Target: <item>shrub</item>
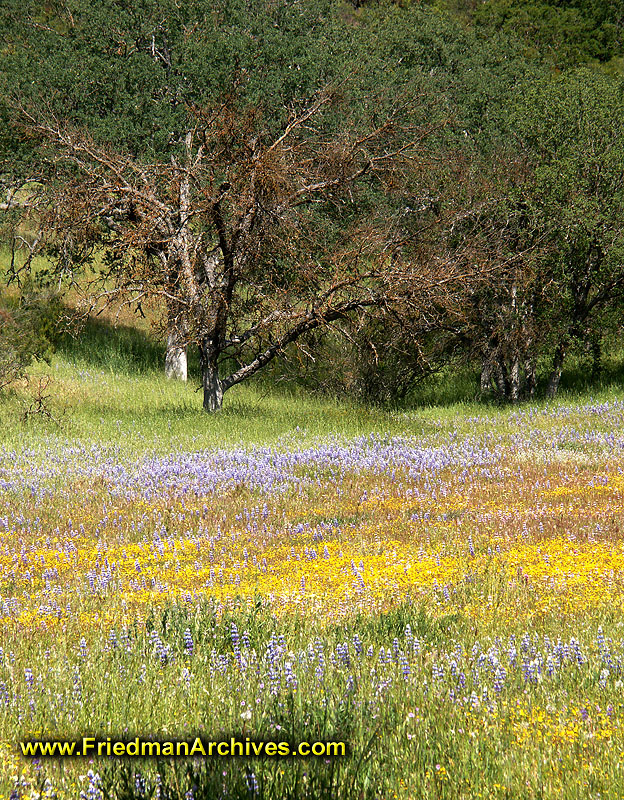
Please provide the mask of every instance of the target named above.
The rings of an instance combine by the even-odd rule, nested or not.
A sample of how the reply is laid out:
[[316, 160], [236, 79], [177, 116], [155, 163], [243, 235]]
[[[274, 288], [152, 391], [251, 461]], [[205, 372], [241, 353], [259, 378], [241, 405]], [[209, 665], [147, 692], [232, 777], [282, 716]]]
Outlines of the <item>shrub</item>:
[[59, 323], [62, 308], [58, 295], [51, 290], [40, 290], [29, 284], [24, 286], [17, 304], [14, 308], [6, 307], [0, 308], [0, 391], [13, 384], [22, 377], [30, 364], [36, 359], [48, 361], [59, 338]]

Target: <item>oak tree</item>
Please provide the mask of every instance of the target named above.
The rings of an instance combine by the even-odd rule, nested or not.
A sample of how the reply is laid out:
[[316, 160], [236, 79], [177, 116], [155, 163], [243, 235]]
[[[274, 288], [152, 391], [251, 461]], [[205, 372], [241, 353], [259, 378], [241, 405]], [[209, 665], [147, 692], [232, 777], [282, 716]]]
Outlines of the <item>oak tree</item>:
[[215, 107], [190, 108], [183, 149], [166, 161], [148, 162], [97, 144], [87, 133], [23, 108], [23, 131], [41, 141], [42, 159], [65, 174], [42, 193], [37, 212], [42, 223], [48, 255], [60, 270], [71, 270], [103, 250], [105, 269], [98, 271], [99, 300], [136, 303], [158, 300], [167, 311], [163, 326], [175, 331], [179, 348], [194, 342], [200, 349], [205, 410], [219, 410], [225, 391], [256, 373], [302, 335], [366, 308], [387, 308], [400, 297], [448, 283], [453, 267], [416, 256], [430, 222], [414, 223], [409, 231], [401, 224], [407, 195], [416, 208], [427, 209], [418, 193], [426, 190], [426, 141], [440, 125], [413, 123], [413, 101], [396, 100], [382, 121], [368, 126], [347, 116], [340, 129], [334, 123], [344, 117], [335, 109], [347, 91], [343, 85], [319, 93], [306, 105], [291, 108], [286, 123], [276, 136], [258, 108], [239, 107], [237, 87]]

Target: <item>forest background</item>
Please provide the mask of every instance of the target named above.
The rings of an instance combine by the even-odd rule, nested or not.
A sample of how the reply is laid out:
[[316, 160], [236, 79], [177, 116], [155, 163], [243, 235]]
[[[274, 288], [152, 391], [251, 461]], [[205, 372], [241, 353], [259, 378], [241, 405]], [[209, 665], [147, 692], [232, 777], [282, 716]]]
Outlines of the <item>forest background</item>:
[[567, 363], [598, 381], [619, 340], [624, 285], [622, 183], [624, 172], [622, 3], [492, 2], [370, 3], [302, 2], [266, 3], [147, 0], [136, 3], [27, 3], [7, 1], [0, 11], [2, 35], [0, 96], [3, 265], [0, 386], [15, 387], [33, 359], [46, 359], [56, 347], [106, 348], [93, 316], [141, 325], [157, 335], [155, 353], [172, 377], [200, 374], [206, 411], [218, 409], [228, 388], [261, 374], [270, 384], [286, 378], [315, 390], [386, 404], [413, 402], [423, 381], [468, 365], [469, 394], [512, 402], [557, 393]]

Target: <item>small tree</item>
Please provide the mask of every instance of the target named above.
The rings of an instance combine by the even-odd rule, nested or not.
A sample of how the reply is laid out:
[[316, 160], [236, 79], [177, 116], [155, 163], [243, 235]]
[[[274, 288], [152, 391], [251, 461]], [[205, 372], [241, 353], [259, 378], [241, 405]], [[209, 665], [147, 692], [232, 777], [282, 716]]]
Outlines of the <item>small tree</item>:
[[[456, 229], [457, 241], [480, 241], [500, 268], [487, 284], [466, 293], [458, 335], [481, 361], [481, 390], [512, 402], [532, 397], [541, 379], [549, 396], [557, 394], [565, 357], [572, 347], [591, 342], [596, 360], [600, 354], [597, 341], [604, 316], [621, 307], [624, 290], [624, 216], [622, 212], [624, 145], [624, 84], [619, 80], [584, 69], [535, 82], [511, 115], [515, 136], [506, 149], [491, 157], [482, 179], [474, 181], [473, 196], [463, 201], [467, 211]], [[539, 364], [551, 364], [541, 375], [537, 372]]]
[[519, 115], [519, 133], [534, 165], [534, 178], [527, 194], [527, 205], [532, 219], [548, 239], [549, 245], [539, 263], [541, 288], [549, 300], [548, 325], [552, 364], [547, 387], [548, 394], [553, 397], [558, 389], [565, 355], [573, 344], [587, 340], [600, 325], [603, 312], [620, 304], [624, 293], [624, 172], [624, 81], [581, 68], [556, 79], [540, 81], [528, 94]]

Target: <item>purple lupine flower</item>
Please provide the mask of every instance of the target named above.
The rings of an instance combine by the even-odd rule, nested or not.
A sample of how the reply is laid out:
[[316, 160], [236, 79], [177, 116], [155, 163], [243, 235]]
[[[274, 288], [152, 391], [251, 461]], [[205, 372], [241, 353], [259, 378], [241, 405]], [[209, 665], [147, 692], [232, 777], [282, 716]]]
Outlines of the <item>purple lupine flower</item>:
[[315, 670], [315, 674], [318, 680], [322, 681], [324, 676], [325, 670], [325, 659], [323, 649], [323, 645], [320, 639], [317, 639], [315, 646], [316, 652], [317, 665]]
[[402, 652], [399, 656], [399, 661], [404, 679], [407, 680], [410, 674], [410, 666], [408, 661], [405, 655]]
[[556, 669], [556, 665], [552, 654], [549, 654], [547, 658], [546, 665], [546, 670], [548, 677], [552, 678], [554, 674]]
[[141, 773], [134, 774], [135, 782], [135, 789], [137, 800], [144, 800], [146, 796], [147, 790], [147, 786], [146, 781], [144, 777]]
[[254, 772], [252, 772], [247, 774], [247, 784], [249, 792], [254, 796], [259, 793], [259, 786]]
[[606, 650], [606, 642], [603, 631], [599, 626], [596, 639], [598, 645], [598, 649], [601, 654]]
[[279, 652], [277, 642], [274, 635], [272, 635], [267, 646], [268, 672], [271, 694], [277, 695], [280, 687], [280, 675], [278, 665]]
[[82, 682], [79, 670], [77, 668], [74, 672], [73, 681], [73, 692], [74, 696], [79, 703], [82, 699]]
[[80, 800], [103, 800], [104, 796], [102, 792], [102, 783], [99, 774], [95, 773], [90, 769], [87, 773], [87, 778], [89, 783], [85, 790], [82, 790], [80, 794]]
[[587, 660], [583, 655], [581, 651], [579, 642], [576, 639], [572, 638], [570, 640], [570, 646], [573, 653], [576, 661], [578, 665], [584, 664]]
[[348, 645], [345, 641], [344, 645], [339, 643], [336, 647], [336, 651], [342, 663], [348, 667], [350, 667], [350, 655]]
[[24, 670], [25, 679], [26, 683], [30, 690], [31, 689], [32, 689], [34, 685], [34, 676], [32, 671], [29, 667]]
[[186, 653], [191, 657], [193, 656], [194, 648], [194, 644], [191, 632], [188, 627], [184, 632], [183, 636], [185, 649]]
[[170, 647], [162, 642], [157, 632], [153, 630], [150, 635], [150, 639], [153, 645], [155, 654], [159, 659], [162, 666], [164, 666], [170, 661]]
[[298, 684], [296, 676], [293, 670], [293, 666], [291, 661], [286, 661], [284, 664], [284, 672], [287, 686], [292, 686], [293, 690], [297, 689]]
[[501, 665], [499, 665], [496, 670], [494, 684], [494, 690], [498, 695], [502, 691], [507, 675], [505, 668]]

